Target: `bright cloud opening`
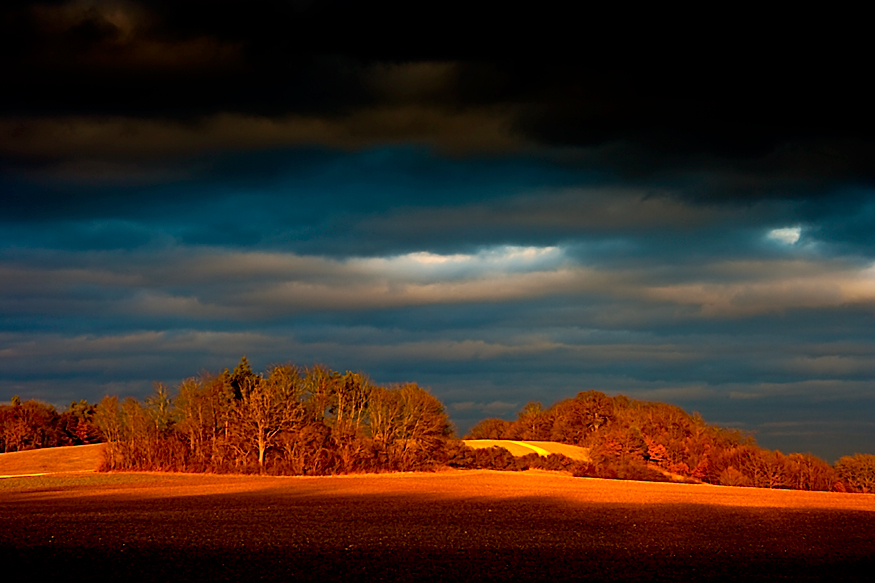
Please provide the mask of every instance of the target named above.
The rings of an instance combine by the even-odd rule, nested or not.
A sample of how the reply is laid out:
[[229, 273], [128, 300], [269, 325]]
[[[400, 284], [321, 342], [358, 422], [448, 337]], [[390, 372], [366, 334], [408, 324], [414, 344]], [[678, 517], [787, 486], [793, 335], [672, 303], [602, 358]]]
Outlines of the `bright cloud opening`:
[[428, 265], [429, 264], [435, 264], [458, 263], [469, 261], [473, 256], [464, 254], [443, 255], [435, 254], [428, 252], [409, 253], [405, 257], [415, 262]]
[[788, 245], [792, 245], [799, 241], [801, 233], [801, 227], [789, 227], [787, 228], [772, 229], [767, 235], [770, 239], [775, 240]]
[[405, 272], [425, 270], [426, 273], [440, 273], [464, 271], [472, 269], [478, 271], [519, 272], [536, 271], [555, 268], [564, 256], [562, 248], [554, 246], [541, 247], [527, 246], [501, 246], [482, 250], [474, 254], [452, 254], [444, 255], [428, 252], [416, 252], [393, 257], [375, 259], [357, 260], [361, 264], [373, 266], [379, 269], [397, 269]]

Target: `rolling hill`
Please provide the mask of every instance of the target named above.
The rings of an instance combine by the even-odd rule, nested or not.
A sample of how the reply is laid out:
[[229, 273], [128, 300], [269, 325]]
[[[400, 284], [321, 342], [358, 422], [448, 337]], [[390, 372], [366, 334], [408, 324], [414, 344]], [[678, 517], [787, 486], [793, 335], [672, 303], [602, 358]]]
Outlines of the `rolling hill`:
[[90, 445], [57, 447], [0, 454], [0, 477], [9, 477], [80, 472], [93, 472], [98, 469], [102, 461], [102, 454], [105, 444], [92, 444]]
[[547, 456], [551, 454], [561, 454], [578, 461], [591, 461], [588, 448], [547, 441], [523, 441], [488, 439], [478, 439], [476, 440], [463, 440], [466, 445], [476, 449], [480, 449], [498, 446], [506, 449], [516, 457], [521, 457], [532, 453], [536, 453], [541, 456]]

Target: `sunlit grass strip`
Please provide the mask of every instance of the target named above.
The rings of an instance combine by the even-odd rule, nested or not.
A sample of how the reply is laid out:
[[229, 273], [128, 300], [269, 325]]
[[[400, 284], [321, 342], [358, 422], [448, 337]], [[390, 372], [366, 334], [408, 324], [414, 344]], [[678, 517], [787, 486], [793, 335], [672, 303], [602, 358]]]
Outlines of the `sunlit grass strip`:
[[551, 453], [540, 447], [527, 443], [519, 441], [511, 441], [511, 443], [530, 449], [534, 452], [541, 456], [547, 457]]
[[32, 473], [20, 474], [0, 475], [0, 479], [8, 479], [17, 478], [34, 477], [54, 475], [61, 473], [67, 474], [74, 473], [92, 473], [96, 470], [77, 470], [79, 471], [65, 472], [50, 472]]
[[481, 448], [488, 448], [496, 446], [505, 448], [513, 455], [518, 457], [533, 453], [546, 457], [552, 454], [561, 454], [573, 459], [590, 462], [589, 449], [560, 443], [540, 441], [525, 441], [490, 439], [469, 439], [462, 441], [468, 446], [476, 449]]
[[[0, 480], [0, 492], [41, 492], [54, 491], [75, 488], [144, 483], [156, 483], [156, 476], [148, 474], [126, 473], [89, 473], [85, 475], [56, 474], [33, 476], [15, 476]], [[176, 476], [168, 474], [161, 476], [161, 481], [185, 480], [185, 476]]]

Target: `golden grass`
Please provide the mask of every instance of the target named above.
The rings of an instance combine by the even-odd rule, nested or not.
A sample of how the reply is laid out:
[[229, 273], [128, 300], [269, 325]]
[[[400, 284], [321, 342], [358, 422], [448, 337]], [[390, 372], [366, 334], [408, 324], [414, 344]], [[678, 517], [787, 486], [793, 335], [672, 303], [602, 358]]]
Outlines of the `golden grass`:
[[533, 453], [544, 456], [551, 454], [561, 454], [578, 461], [591, 461], [589, 455], [589, 449], [560, 443], [544, 441], [487, 440], [483, 439], [480, 440], [463, 440], [467, 446], [477, 449], [487, 448], [496, 446], [506, 448], [513, 456], [520, 457]]
[[[392, 495], [424, 495], [446, 499], [463, 498], [515, 499], [521, 497], [553, 498], [573, 503], [644, 504], [697, 504], [727, 506], [784, 508], [825, 508], [875, 511], [875, 496], [871, 495], [729, 487], [698, 484], [659, 483], [572, 477], [562, 473], [531, 470], [526, 472], [468, 471], [449, 470], [436, 473], [400, 473], [315, 477], [272, 477], [264, 476], [133, 472], [95, 473], [102, 460], [103, 444], [0, 454], [0, 490], [7, 494], [18, 493], [25, 496], [52, 497], [74, 497], [99, 495], [144, 497], [185, 496], [286, 491], [296, 495], [334, 494], [343, 496]], [[533, 446], [555, 453], [585, 455], [586, 449], [549, 442], [511, 442], [500, 440], [475, 440], [478, 447], [511, 446], [516, 456], [531, 453]]]
[[104, 444], [91, 444], [93, 445], [74, 446], [50, 448], [0, 454], [0, 477], [79, 472], [93, 472], [98, 469], [102, 461]]
[[130, 472], [96, 474], [75, 478], [67, 476], [49, 476], [38, 478], [19, 478], [4, 480], [0, 489], [6, 498], [29, 499], [75, 498], [96, 496], [152, 499], [170, 497], [264, 493], [285, 494], [292, 496], [423, 496], [435, 499], [510, 501], [522, 498], [551, 499], [573, 504], [682, 504], [799, 509], [810, 508], [875, 511], [875, 495], [728, 487], [699, 484], [658, 483], [573, 477], [565, 474], [545, 471], [503, 472], [489, 470], [449, 471], [436, 473], [406, 473], [311, 477], [292, 477]]

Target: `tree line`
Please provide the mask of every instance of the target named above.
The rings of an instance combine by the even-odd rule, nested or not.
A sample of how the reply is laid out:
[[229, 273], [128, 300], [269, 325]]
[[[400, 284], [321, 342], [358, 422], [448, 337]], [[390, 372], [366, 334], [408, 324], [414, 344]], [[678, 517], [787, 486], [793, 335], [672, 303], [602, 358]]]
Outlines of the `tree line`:
[[864, 454], [842, 457], [834, 467], [811, 454], [793, 453], [788, 455], [758, 447], [753, 437], [741, 431], [710, 426], [697, 414], [690, 415], [678, 407], [667, 404], [634, 400], [622, 395], [611, 397], [597, 391], [586, 391], [545, 408], [538, 402], [529, 403], [519, 413], [516, 420], [486, 419], [477, 424], [466, 437], [470, 439], [498, 439], [554, 441], [589, 448], [592, 464], [571, 468], [582, 475], [653, 480], [685, 479], [721, 485], [830, 491], [875, 492], [875, 456]]
[[501, 439], [561, 442], [589, 449], [591, 461], [582, 462], [559, 455], [514, 457], [504, 448], [472, 449], [456, 438], [442, 402], [414, 383], [383, 387], [373, 384], [364, 373], [340, 373], [320, 365], [307, 368], [289, 364], [271, 366], [263, 373], [254, 373], [245, 356], [233, 370], [184, 379], [173, 393], [160, 382], [146, 400], [108, 396], [94, 406], [79, 400], [61, 414], [48, 404], [14, 398], [10, 405], [0, 405], [0, 450], [6, 452], [43, 447], [106, 442], [104, 470], [141, 470], [319, 475], [361, 472], [429, 470], [446, 467], [521, 470], [536, 468], [566, 471], [578, 476], [664, 481], [673, 479], [733, 486], [875, 492], [875, 456], [863, 454], [842, 457], [834, 467], [810, 454], [786, 454], [758, 447], [753, 437], [740, 431], [710, 426], [697, 414], [691, 415], [675, 406], [586, 391], [545, 408], [538, 402], [528, 403], [513, 420], [485, 419], [473, 427], [465, 439]]
[[64, 411], [60, 413], [52, 406], [32, 399], [22, 402], [18, 396], [14, 396], [9, 405], [0, 405], [0, 452], [13, 452], [39, 448], [97, 443], [103, 440], [102, 436], [93, 421], [96, 406], [83, 400], [73, 403]]

